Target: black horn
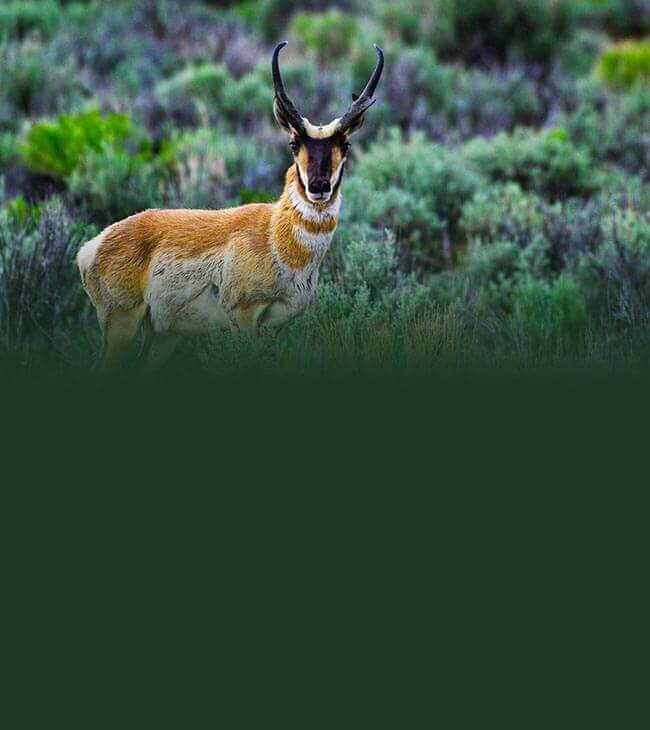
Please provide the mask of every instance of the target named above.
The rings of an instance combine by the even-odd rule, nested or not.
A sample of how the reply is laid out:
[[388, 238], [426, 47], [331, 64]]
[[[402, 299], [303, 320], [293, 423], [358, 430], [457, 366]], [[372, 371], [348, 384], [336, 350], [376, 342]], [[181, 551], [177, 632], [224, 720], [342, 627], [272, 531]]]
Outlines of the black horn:
[[304, 131], [304, 126], [302, 117], [291, 100], [286, 93], [280, 72], [279, 65], [279, 53], [287, 44], [287, 40], [277, 45], [274, 51], [272, 61], [272, 69], [276, 100], [283, 114], [290, 125], [298, 132]]
[[340, 121], [340, 128], [343, 132], [358, 120], [376, 100], [372, 98], [379, 81], [382, 74], [384, 63], [384, 55], [382, 49], [376, 44], [372, 44], [378, 56], [378, 59], [374, 70], [368, 82], [360, 95], [352, 94], [353, 103]]

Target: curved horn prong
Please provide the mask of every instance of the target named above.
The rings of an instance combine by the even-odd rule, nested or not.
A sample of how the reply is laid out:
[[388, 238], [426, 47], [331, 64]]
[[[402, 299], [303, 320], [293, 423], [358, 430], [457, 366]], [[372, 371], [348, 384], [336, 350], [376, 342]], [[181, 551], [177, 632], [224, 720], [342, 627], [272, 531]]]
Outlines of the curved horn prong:
[[273, 52], [272, 65], [272, 69], [275, 92], [275, 97], [282, 111], [290, 124], [296, 131], [301, 132], [305, 129], [302, 117], [291, 100], [286, 93], [279, 68], [279, 53], [287, 44], [287, 40], [278, 44]]
[[378, 56], [378, 59], [374, 70], [368, 82], [360, 95], [352, 94], [353, 102], [349, 109], [341, 119], [339, 126], [343, 132], [349, 127], [375, 103], [375, 99], [372, 98], [383, 71], [384, 63], [384, 55], [382, 49], [376, 44], [372, 44]]

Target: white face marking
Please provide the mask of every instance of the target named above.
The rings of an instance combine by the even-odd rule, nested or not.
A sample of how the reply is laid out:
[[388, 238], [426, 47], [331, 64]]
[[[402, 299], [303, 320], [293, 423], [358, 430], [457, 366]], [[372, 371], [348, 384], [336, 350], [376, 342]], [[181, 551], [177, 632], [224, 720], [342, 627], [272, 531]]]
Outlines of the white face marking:
[[333, 136], [338, 130], [340, 119], [339, 117], [326, 125], [314, 125], [306, 118], [302, 118], [307, 135], [314, 139], [324, 139]]
[[307, 171], [303, 169], [303, 168], [299, 160], [297, 160], [297, 166], [300, 179], [303, 187], [307, 194], [307, 197], [311, 200], [308, 190], [308, 178]]

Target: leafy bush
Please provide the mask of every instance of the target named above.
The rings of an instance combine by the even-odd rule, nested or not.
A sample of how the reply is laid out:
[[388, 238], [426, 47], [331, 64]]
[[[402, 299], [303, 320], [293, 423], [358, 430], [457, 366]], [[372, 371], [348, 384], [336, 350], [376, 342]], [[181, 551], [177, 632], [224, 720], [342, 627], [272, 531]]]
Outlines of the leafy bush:
[[594, 160], [611, 163], [633, 174], [642, 175], [650, 168], [650, 135], [647, 121], [650, 114], [650, 95], [643, 87], [634, 87], [628, 92], [618, 94], [610, 98], [604, 110], [602, 100], [586, 101], [572, 114], [567, 116], [564, 121], [577, 146], [587, 149]]
[[108, 147], [122, 148], [131, 130], [129, 118], [119, 114], [110, 114], [104, 118], [98, 110], [92, 110], [78, 115], [60, 115], [55, 122], [43, 122], [35, 124], [29, 131], [21, 147], [22, 156], [27, 166], [34, 170], [63, 178], [68, 177], [91, 152], [101, 152]]
[[83, 98], [85, 90], [78, 73], [70, 61], [52, 50], [31, 42], [2, 44], [0, 37], [0, 67], [2, 71], [2, 81], [0, 85], [0, 130], [18, 131], [26, 117], [56, 113], [62, 109], [76, 106]]
[[429, 48], [419, 47], [406, 48], [393, 59], [385, 68], [380, 97], [385, 100], [390, 110], [389, 122], [399, 125], [402, 130], [407, 131], [413, 126], [421, 128], [428, 126], [433, 115], [444, 113], [448, 105], [451, 92], [451, 74], [437, 59]]
[[[262, 144], [257, 145], [254, 141], [238, 139], [221, 129], [202, 128], [177, 137], [174, 142], [176, 171], [173, 198], [179, 206], [212, 208], [245, 202], [258, 202], [268, 200], [279, 193], [282, 172], [290, 163], [288, 156], [283, 156], [284, 146], [275, 133]], [[269, 187], [270, 180], [275, 182], [275, 190]]]
[[185, 69], [171, 78], [159, 83], [156, 89], [157, 96], [164, 101], [174, 98], [186, 99], [198, 104], [211, 113], [213, 120], [250, 121], [261, 117], [266, 119], [271, 109], [273, 94], [268, 82], [268, 72], [259, 68], [247, 74], [238, 80], [233, 79], [224, 64], [203, 64]]
[[432, 44], [443, 58], [459, 59], [471, 63], [484, 63], [491, 60], [502, 63], [516, 58], [528, 61], [550, 62], [562, 43], [569, 38], [575, 24], [575, 14], [570, 0], [560, 0], [551, 3], [544, 0], [439, 0], [433, 3], [422, 0], [407, 0], [398, 4], [380, 3], [377, 14], [386, 28], [399, 34], [401, 40], [410, 44]]
[[189, 96], [216, 103], [224, 97], [226, 88], [230, 84], [231, 80], [228, 70], [224, 65], [207, 63], [202, 65], [186, 68], [172, 77], [159, 83], [156, 90], [158, 95], [164, 98], [174, 94]]
[[101, 225], [106, 225], [147, 208], [162, 207], [163, 202], [161, 173], [153, 162], [140, 155], [132, 155], [120, 150], [109, 148], [100, 152], [89, 152], [74, 170], [69, 179], [69, 190], [72, 197], [87, 218]]
[[603, 28], [608, 34], [618, 37], [643, 36], [650, 32], [650, 14], [647, 0], [586, 0], [581, 9], [583, 18], [590, 24]]
[[531, 231], [537, 230], [541, 227], [542, 219], [543, 203], [537, 195], [524, 193], [515, 182], [479, 190], [474, 197], [464, 205], [460, 221], [460, 229], [470, 240], [493, 241], [508, 240], [524, 246], [529, 242]]
[[463, 152], [465, 159], [477, 169], [497, 182], [515, 181], [525, 189], [533, 190], [552, 199], [564, 198], [573, 195], [586, 195], [598, 188], [599, 180], [589, 152], [572, 144], [566, 131], [560, 127], [540, 133], [518, 128], [512, 135], [501, 133], [489, 140], [477, 138], [466, 144]]
[[17, 153], [17, 145], [15, 135], [8, 133], [0, 133], [0, 168], [3, 168], [13, 161]]
[[333, 8], [323, 13], [298, 13], [294, 17], [289, 30], [290, 37], [296, 37], [306, 49], [313, 52], [320, 62], [330, 61], [344, 56], [349, 53], [352, 42], [359, 32], [358, 22], [354, 17], [335, 8]]
[[597, 303], [615, 317], [629, 324], [647, 322], [650, 312], [650, 215], [629, 207], [625, 210], [615, 209], [601, 220], [601, 243], [581, 258], [577, 270], [588, 294], [593, 302]]
[[450, 82], [450, 87], [445, 115], [447, 122], [454, 135], [463, 139], [477, 135], [490, 135], [502, 130], [510, 131], [517, 126], [530, 125], [541, 122], [545, 112], [544, 106], [533, 80], [527, 78], [523, 69], [514, 67], [489, 74], [474, 69], [470, 70], [456, 69]]
[[603, 83], [620, 88], [628, 88], [635, 84], [650, 84], [650, 41], [626, 41], [610, 47], [603, 52], [596, 66], [596, 72]]
[[345, 215], [347, 220], [369, 223], [379, 232], [386, 228], [394, 232], [399, 246], [404, 248], [408, 260], [420, 264], [450, 260], [451, 252], [445, 249], [449, 242], [448, 233], [454, 230], [458, 222], [464, 202], [470, 198], [480, 185], [481, 177], [454, 154], [416, 134], [408, 142], [394, 129], [386, 138], [375, 143], [357, 162], [346, 184], [345, 197]]
[[558, 0], [551, 2], [543, 0], [456, 0], [444, 4], [450, 14], [449, 24], [451, 31], [447, 37], [441, 38], [439, 48], [442, 55], [462, 58], [471, 62], [480, 61], [493, 57], [502, 62], [512, 57], [535, 62], [549, 62], [558, 51], [562, 43], [569, 38], [575, 23], [573, 4], [570, 0]]
[[50, 38], [57, 26], [61, 15], [61, 8], [55, 0], [9, 0], [0, 6], [0, 38], [24, 39], [29, 33], [36, 32], [44, 39]]
[[639, 88], [631, 91], [620, 99], [618, 103], [608, 107], [605, 117], [606, 128], [604, 136], [607, 158], [619, 164], [634, 174], [643, 174], [647, 177], [647, 172], [650, 168], [650, 133], [647, 122], [650, 115], [650, 95], [646, 89]]
[[71, 323], [85, 303], [85, 296], [74, 263], [74, 256], [80, 244], [92, 236], [92, 232], [79, 222], [71, 218], [60, 201], [54, 199], [41, 208], [30, 208], [23, 203], [0, 212], [0, 343], [8, 350], [20, 350], [28, 341], [29, 336], [41, 340], [46, 351], [51, 350], [54, 336], [69, 330]]
[[[234, 11], [237, 17], [255, 27], [264, 37], [268, 41], [275, 40], [280, 32], [286, 27], [287, 23], [296, 12], [305, 11], [322, 11], [324, 5], [322, 0], [247, 0], [236, 4]], [[342, 10], [359, 9], [363, 6], [358, 0], [340, 0], [334, 4]]]
[[530, 343], [542, 344], [559, 335], [566, 337], [575, 337], [583, 328], [587, 319], [587, 310], [584, 295], [579, 285], [571, 275], [564, 273], [551, 283], [529, 276], [525, 276], [518, 279], [512, 289], [511, 296], [514, 328], [522, 330]]

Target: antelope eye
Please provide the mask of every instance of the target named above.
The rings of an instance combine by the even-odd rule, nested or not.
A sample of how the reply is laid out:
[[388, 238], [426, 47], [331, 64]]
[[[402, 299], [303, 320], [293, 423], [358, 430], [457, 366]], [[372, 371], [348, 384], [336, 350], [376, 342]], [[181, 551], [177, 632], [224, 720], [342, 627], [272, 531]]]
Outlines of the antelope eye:
[[347, 142], [344, 142], [341, 147], [342, 151], [342, 153], [345, 157], [349, 151], [351, 145]]
[[290, 147], [293, 152], [297, 152], [300, 146], [298, 142], [294, 140], [291, 140], [289, 144]]

